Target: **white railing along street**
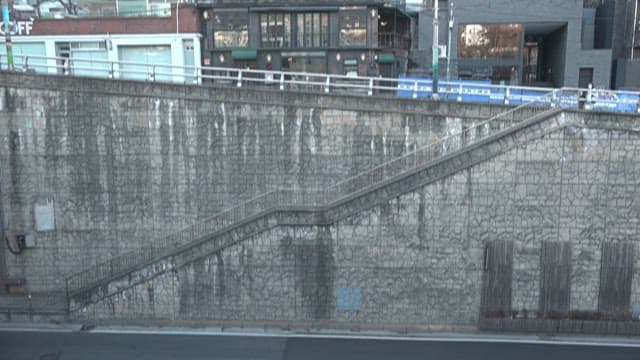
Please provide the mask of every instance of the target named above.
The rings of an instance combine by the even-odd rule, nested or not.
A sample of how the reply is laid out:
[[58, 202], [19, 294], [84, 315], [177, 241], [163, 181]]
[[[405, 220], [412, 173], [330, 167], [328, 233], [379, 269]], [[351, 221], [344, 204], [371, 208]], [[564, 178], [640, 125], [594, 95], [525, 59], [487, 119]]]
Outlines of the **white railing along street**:
[[[14, 55], [15, 71], [76, 76], [192, 84], [215, 84], [242, 87], [257, 87], [286, 90], [357, 94], [373, 96], [416, 98], [431, 98], [431, 80], [412, 78], [385, 78], [299, 72], [244, 69], [206, 66], [178, 66], [165, 64], [58, 57], [49, 57], [34, 55]], [[590, 88], [563, 88], [559, 89], [466, 82], [457, 80], [448, 82], [442, 80], [439, 84], [439, 98], [451, 101], [473, 102], [516, 105], [525, 104], [548, 93], [556, 93], [547, 100], [551, 106], [589, 110], [632, 112], [640, 113], [640, 92], [628, 91], [618, 91]], [[0, 55], [0, 70], [7, 70], [7, 59], [5, 55]]]

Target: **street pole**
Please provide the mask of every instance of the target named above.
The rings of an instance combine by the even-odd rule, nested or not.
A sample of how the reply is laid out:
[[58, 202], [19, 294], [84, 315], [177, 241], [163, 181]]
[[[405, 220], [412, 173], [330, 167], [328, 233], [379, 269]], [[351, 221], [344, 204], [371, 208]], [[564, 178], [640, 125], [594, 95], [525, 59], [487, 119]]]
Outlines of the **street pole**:
[[634, 60], [635, 40], [638, 31], [637, 29], [639, 20], [638, 19], [638, 5], [639, 1], [636, 0], [635, 5], [634, 17], [633, 28], [632, 37], [630, 58]]
[[438, 76], [439, 48], [438, 46], [439, 42], [439, 38], [438, 34], [439, 30], [438, 5], [439, 0], [434, 0], [434, 10], [433, 27], [432, 62], [432, 99], [438, 99]]
[[7, 271], [6, 266], [5, 255], [6, 231], [5, 226], [5, 222], [4, 205], [2, 191], [3, 178], [2, 173], [2, 162], [0, 158], [0, 249], [0, 295], [6, 292]]
[[452, 32], [454, 23], [453, 12], [453, 1], [451, 1], [449, 5], [448, 33], [447, 54], [446, 83], [447, 81], [447, 93], [446, 95], [448, 99], [450, 89], [450, 70], [451, 54]]
[[2, 5], [2, 14], [4, 26], [5, 39], [7, 62], [8, 70], [13, 72], [14, 68], [14, 61], [12, 47], [11, 35], [11, 31], [12, 25], [11, 27], [9, 8], [10, 10], [10, 0], [4, 0], [5, 4]]
[[[5, 249], [4, 251], [7, 236], [5, 226], [5, 220], [4, 205], [2, 191], [3, 178], [2, 173], [2, 162], [0, 158], [0, 246], [3, 248], [0, 252], [0, 293], [3, 293], [7, 290], [5, 286], [7, 278], [7, 273], [5, 257]], [[11, 0], [5, 0], [2, 6], [2, 14], [4, 27], [6, 51], [8, 70], [13, 72], [14, 68], [13, 53], [12, 49], [11, 34], [10, 17], [9, 10], [11, 6]]]

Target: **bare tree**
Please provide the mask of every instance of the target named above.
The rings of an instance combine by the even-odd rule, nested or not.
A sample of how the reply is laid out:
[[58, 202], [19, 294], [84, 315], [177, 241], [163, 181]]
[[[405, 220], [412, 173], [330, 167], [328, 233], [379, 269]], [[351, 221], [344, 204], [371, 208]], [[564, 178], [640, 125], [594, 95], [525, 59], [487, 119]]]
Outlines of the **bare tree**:
[[67, 14], [76, 15], [77, 15], [77, 7], [73, 0], [58, 0], [59, 3], [63, 5], [67, 13]]
[[41, 0], [36, 0], [36, 2], [34, 6], [35, 13], [35, 17], [38, 18], [42, 17], [41, 16], [41, 13], [40, 8]]

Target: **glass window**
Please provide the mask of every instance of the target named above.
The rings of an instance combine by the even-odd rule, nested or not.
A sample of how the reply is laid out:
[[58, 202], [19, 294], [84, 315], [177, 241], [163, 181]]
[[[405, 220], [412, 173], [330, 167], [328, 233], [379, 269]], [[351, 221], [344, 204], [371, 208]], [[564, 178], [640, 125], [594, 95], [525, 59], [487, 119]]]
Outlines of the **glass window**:
[[156, 80], [161, 81], [167, 81], [171, 80], [170, 68], [171, 62], [171, 47], [168, 45], [165, 46], [160, 45], [156, 46], [122, 46], [118, 47], [118, 58], [121, 63], [119, 64], [120, 78], [144, 80], [148, 79], [151, 69], [147, 64], [154, 64], [157, 66], [156, 71]]
[[[45, 43], [26, 42], [28, 43], [13, 42], [13, 47], [14, 63], [17, 68], [21, 67], [25, 57], [29, 57], [28, 62], [29, 69], [36, 72], [41, 73], [47, 72], [46, 61], [45, 57], [46, 55]], [[0, 46], [0, 65], [6, 69], [7, 64], [6, 51], [6, 47], [4, 44]]]
[[328, 47], [329, 45], [329, 16], [330, 15], [326, 14], [325, 15], [321, 17], [321, 27], [322, 29], [326, 29], [326, 31], [323, 30], [321, 34], [321, 42], [324, 46]]
[[88, 76], [107, 77], [109, 73], [108, 53], [107, 53], [106, 49], [95, 49], [81, 48], [79, 49], [75, 49], [70, 52], [70, 56], [73, 66], [72, 70], [74, 75], [81, 76]]
[[287, 59], [289, 70], [295, 72], [318, 73], [327, 73], [327, 64], [325, 56], [294, 56]]
[[517, 59], [520, 52], [522, 28], [521, 24], [466, 24], [459, 27], [459, 58], [465, 58], [488, 59]]
[[320, 36], [321, 32], [320, 25], [321, 24], [320, 19], [320, 14], [315, 13], [317, 14], [313, 14], [313, 44], [317, 46], [318, 45], [320, 44]]
[[328, 38], [329, 27], [328, 14], [324, 13], [299, 13], [297, 16], [297, 47], [329, 47]]
[[97, 42], [70, 42], [70, 48], [73, 49], [105, 49], [106, 47], [105, 41], [99, 41]]
[[304, 19], [303, 14], [299, 14], [297, 17], [297, 31], [296, 42], [298, 47], [299, 47], [303, 46], [300, 44], [304, 44], [304, 31], [303, 33], [304, 25]]
[[248, 33], [249, 15], [247, 11], [233, 10], [235, 11], [216, 11], [213, 17], [214, 46], [218, 48], [229, 47], [248, 47]]
[[261, 14], [260, 17], [261, 41], [261, 47], [286, 48], [291, 47], [291, 15], [287, 13], [272, 13], [270, 14]]
[[517, 85], [517, 76], [518, 74], [516, 66], [492, 66], [492, 75], [491, 77], [492, 83], [496, 84], [505, 83], [503, 84]]
[[312, 23], [310, 15], [304, 16], [306, 15], [299, 15], [305, 17], [304, 27], [302, 28], [304, 32], [303, 31], [304, 40], [303, 47], [307, 47], [311, 46], [311, 40], [312, 32], [311, 27], [312, 29]]
[[353, 77], [357, 77], [358, 75], [358, 61], [355, 59], [345, 59], [344, 64], [344, 73], [346, 76]]
[[366, 46], [367, 20], [367, 12], [345, 11], [340, 20], [340, 46]]

